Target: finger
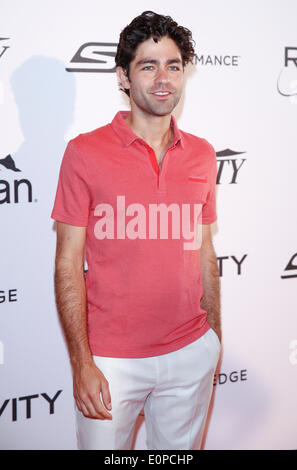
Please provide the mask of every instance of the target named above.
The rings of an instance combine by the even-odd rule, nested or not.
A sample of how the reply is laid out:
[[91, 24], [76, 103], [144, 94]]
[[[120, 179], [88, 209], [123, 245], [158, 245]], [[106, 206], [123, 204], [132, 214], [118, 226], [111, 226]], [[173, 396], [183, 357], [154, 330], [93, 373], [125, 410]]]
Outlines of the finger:
[[75, 404], [77, 408], [81, 413], [82, 411], [82, 409], [80, 401], [78, 398], [75, 398]]
[[86, 393], [81, 393], [81, 394], [77, 391], [74, 396], [75, 396], [76, 403], [79, 410], [81, 412], [87, 417], [93, 417], [96, 415], [96, 411], [94, 410], [92, 405]]
[[73, 391], [73, 395], [75, 402], [75, 404], [77, 408], [81, 413], [82, 411], [81, 402], [77, 393], [75, 389]]
[[80, 395], [80, 402], [83, 414], [87, 417], [89, 418], [96, 419], [112, 419], [112, 416], [108, 413], [105, 410], [102, 404], [99, 396], [99, 392], [93, 392], [83, 396], [82, 398]]
[[86, 404], [82, 402], [81, 403], [81, 411], [85, 417], [89, 418], [93, 418], [93, 416], [90, 411]]
[[109, 386], [108, 382], [103, 382], [101, 387], [101, 391], [102, 399], [104, 406], [109, 410], [113, 409], [112, 408], [111, 401], [111, 397], [110, 393]]
[[92, 400], [91, 400], [87, 398], [82, 403], [82, 407], [84, 415], [89, 418], [96, 419], [103, 419], [100, 413], [99, 414], [93, 405]]
[[91, 397], [93, 409], [96, 411], [97, 415], [101, 416], [101, 419], [112, 419], [112, 415], [105, 409], [102, 402], [100, 398], [99, 392], [95, 393], [91, 396]]

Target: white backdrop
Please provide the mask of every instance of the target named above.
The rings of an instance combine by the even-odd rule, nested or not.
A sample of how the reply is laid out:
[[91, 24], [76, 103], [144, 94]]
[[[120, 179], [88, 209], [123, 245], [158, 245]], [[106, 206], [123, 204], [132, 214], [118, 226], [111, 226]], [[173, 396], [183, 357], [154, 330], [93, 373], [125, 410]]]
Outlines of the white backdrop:
[[[110, 122], [118, 109], [128, 109], [129, 103], [118, 89], [112, 57], [105, 56], [106, 63], [95, 62], [102, 57], [94, 51], [114, 51], [120, 32], [135, 16], [148, 9], [171, 16], [179, 23], [191, 29], [196, 42], [197, 66], [189, 68], [185, 95], [175, 113], [180, 128], [209, 140], [216, 149], [218, 164], [217, 198], [218, 222], [213, 226], [214, 242], [221, 274], [222, 300], [223, 352], [217, 372], [204, 449], [292, 449], [297, 447], [296, 426], [297, 323], [296, 314], [297, 259], [296, 186], [297, 164], [296, 128], [297, 120], [297, 3], [293, 0], [207, 1], [122, 1], [103, 2], [92, 0], [27, 1], [0, 0], [1, 23], [0, 32], [0, 213], [1, 233], [0, 310], [0, 449], [76, 449], [71, 370], [55, 307], [53, 279], [56, 235], [51, 213], [62, 155], [69, 139]], [[145, 426], [141, 416], [134, 449], [145, 449]]]

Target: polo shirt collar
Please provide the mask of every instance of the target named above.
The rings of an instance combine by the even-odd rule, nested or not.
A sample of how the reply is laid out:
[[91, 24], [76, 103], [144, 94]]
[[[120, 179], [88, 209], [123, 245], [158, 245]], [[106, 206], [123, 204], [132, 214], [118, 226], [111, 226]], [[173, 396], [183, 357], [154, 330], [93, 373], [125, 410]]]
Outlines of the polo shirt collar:
[[[130, 111], [118, 111], [111, 123], [113, 129], [123, 142], [124, 146], [128, 146], [132, 144], [136, 140], [143, 140], [135, 134], [125, 120], [125, 118], [129, 115]], [[171, 125], [173, 128], [174, 133], [173, 136], [173, 146], [177, 145], [179, 141], [181, 146], [184, 149], [184, 145], [182, 135], [177, 125], [175, 117], [171, 114]]]

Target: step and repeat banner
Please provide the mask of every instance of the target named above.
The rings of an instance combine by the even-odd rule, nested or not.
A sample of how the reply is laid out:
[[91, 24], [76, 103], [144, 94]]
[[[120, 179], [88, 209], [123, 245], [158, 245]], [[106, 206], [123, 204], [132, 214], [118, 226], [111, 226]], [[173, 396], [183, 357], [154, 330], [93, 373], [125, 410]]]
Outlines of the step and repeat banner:
[[[223, 347], [213, 386], [213, 393], [204, 440], [204, 449], [293, 449], [297, 447], [296, 427], [297, 347], [297, 228], [296, 213], [297, 191], [297, 30], [296, 25], [297, 3], [293, 0], [234, 1], [156, 1], [102, 2], [98, 0], [70, 1], [0, 0], [0, 216], [1, 232], [0, 307], [0, 449], [76, 449], [72, 378], [67, 351], [58, 319], [54, 294], [55, 222], [50, 218], [63, 153], [69, 139], [110, 122], [118, 110], [129, 109], [129, 100], [119, 91], [115, 71], [114, 58], [120, 31], [136, 16], [149, 9], [170, 16], [191, 30], [196, 43], [195, 64], [188, 66], [185, 93], [174, 113], [181, 129], [209, 140], [217, 152], [217, 198], [218, 220], [212, 227], [214, 244], [221, 278]], [[134, 449], [146, 449], [145, 419], [142, 413], [137, 421]]]

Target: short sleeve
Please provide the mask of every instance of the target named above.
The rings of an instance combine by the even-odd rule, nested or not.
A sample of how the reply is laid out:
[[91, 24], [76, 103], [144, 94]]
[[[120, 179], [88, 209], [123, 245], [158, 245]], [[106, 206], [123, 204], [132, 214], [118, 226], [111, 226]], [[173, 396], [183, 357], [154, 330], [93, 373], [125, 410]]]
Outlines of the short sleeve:
[[55, 200], [51, 216], [55, 220], [77, 226], [87, 226], [88, 222], [90, 206], [90, 194], [85, 165], [83, 159], [76, 147], [74, 138], [68, 143], [63, 156], [60, 169]]
[[211, 224], [217, 220], [216, 203], [216, 188], [217, 170], [216, 153], [212, 145], [208, 143], [209, 147], [209, 171], [208, 173], [209, 189], [206, 202], [203, 206], [202, 213], [202, 224]]

